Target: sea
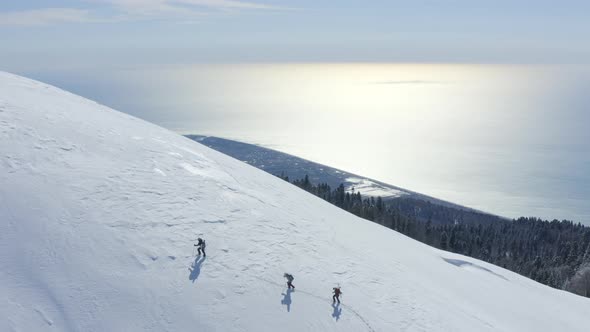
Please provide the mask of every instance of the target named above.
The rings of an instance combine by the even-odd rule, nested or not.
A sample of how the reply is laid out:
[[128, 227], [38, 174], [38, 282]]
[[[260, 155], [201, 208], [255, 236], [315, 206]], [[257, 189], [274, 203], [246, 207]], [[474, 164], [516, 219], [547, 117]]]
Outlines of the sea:
[[218, 136], [261, 145], [452, 202], [506, 217], [534, 216], [546, 219], [566, 219], [590, 225], [590, 67], [581, 65], [374, 63], [267, 63], [217, 64], [146, 65], [100, 68], [82, 68], [26, 72], [20, 73], [47, 82], [180, 133]]

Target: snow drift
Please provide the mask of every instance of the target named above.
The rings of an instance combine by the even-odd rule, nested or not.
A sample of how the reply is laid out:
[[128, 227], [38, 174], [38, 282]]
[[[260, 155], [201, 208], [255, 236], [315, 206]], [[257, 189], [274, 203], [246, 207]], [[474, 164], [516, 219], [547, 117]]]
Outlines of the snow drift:
[[[347, 213], [279, 179], [169, 131], [50, 86], [10, 74], [0, 72], [0, 299], [0, 331], [483, 331], [587, 331], [590, 321], [590, 300], [550, 288], [490, 264], [428, 247], [397, 233]], [[207, 240], [207, 259], [192, 257], [193, 244], [199, 235]], [[341, 284], [343, 305], [331, 306], [331, 288]], [[282, 273], [293, 273], [296, 291], [287, 293]]]

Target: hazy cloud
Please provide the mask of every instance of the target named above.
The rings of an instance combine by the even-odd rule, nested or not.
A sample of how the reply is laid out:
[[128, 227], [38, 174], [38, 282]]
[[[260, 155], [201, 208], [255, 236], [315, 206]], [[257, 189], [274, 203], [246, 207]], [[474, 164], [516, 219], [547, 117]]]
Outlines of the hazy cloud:
[[120, 7], [131, 9], [143, 9], [147, 8], [158, 9], [167, 9], [171, 7], [176, 8], [193, 6], [198, 7], [221, 8], [231, 8], [254, 9], [278, 9], [278, 7], [258, 3], [230, 0], [103, 0], [99, 2], [107, 2]]
[[92, 22], [97, 20], [92, 18], [88, 10], [68, 8], [46, 8], [42, 9], [30, 10], [25, 11], [9, 12], [0, 13], [0, 25], [28, 26], [35, 25], [46, 25], [60, 23], [71, 23]]
[[[46, 8], [0, 13], [0, 25], [26, 26], [47, 25], [63, 23], [89, 23], [146, 20], [170, 20], [175, 19], [192, 20], [222, 12], [236, 12], [250, 10], [279, 10], [285, 8], [252, 2], [229, 0], [90, 0], [89, 3], [97, 5], [89, 9], [67, 8]], [[105, 15], [105, 9], [110, 13]]]

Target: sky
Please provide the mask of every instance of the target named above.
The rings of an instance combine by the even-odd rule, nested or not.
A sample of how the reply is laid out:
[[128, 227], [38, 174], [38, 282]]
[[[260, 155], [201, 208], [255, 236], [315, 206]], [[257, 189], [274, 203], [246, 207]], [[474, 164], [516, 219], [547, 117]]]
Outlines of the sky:
[[460, 0], [404, 1], [363, 1], [209, 0], [21, 0], [0, 2], [0, 39], [2, 43], [0, 55], [0, 70], [19, 71], [50, 67], [67, 69], [92, 66], [118, 66], [130, 64], [158, 65], [203, 63], [352, 62], [459, 63], [587, 63], [590, 58], [590, 44], [586, 41], [590, 33], [590, 1], [517, 1], [509, 0], [487, 1]]

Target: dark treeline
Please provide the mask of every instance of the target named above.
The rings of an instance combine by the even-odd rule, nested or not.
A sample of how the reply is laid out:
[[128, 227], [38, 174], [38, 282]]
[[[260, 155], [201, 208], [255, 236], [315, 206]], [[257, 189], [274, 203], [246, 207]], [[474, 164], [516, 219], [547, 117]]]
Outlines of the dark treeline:
[[316, 185], [310, 182], [308, 177], [291, 181], [283, 175], [279, 177], [341, 208], [358, 216], [381, 224], [434, 247], [476, 258], [505, 268], [555, 288], [567, 290], [590, 298], [590, 228], [570, 221], [546, 221], [536, 218], [521, 218], [514, 220], [508, 220], [479, 212], [444, 206], [413, 198], [396, 198], [385, 200], [380, 197], [365, 197], [359, 192], [347, 192], [343, 184], [334, 189], [324, 183]]

